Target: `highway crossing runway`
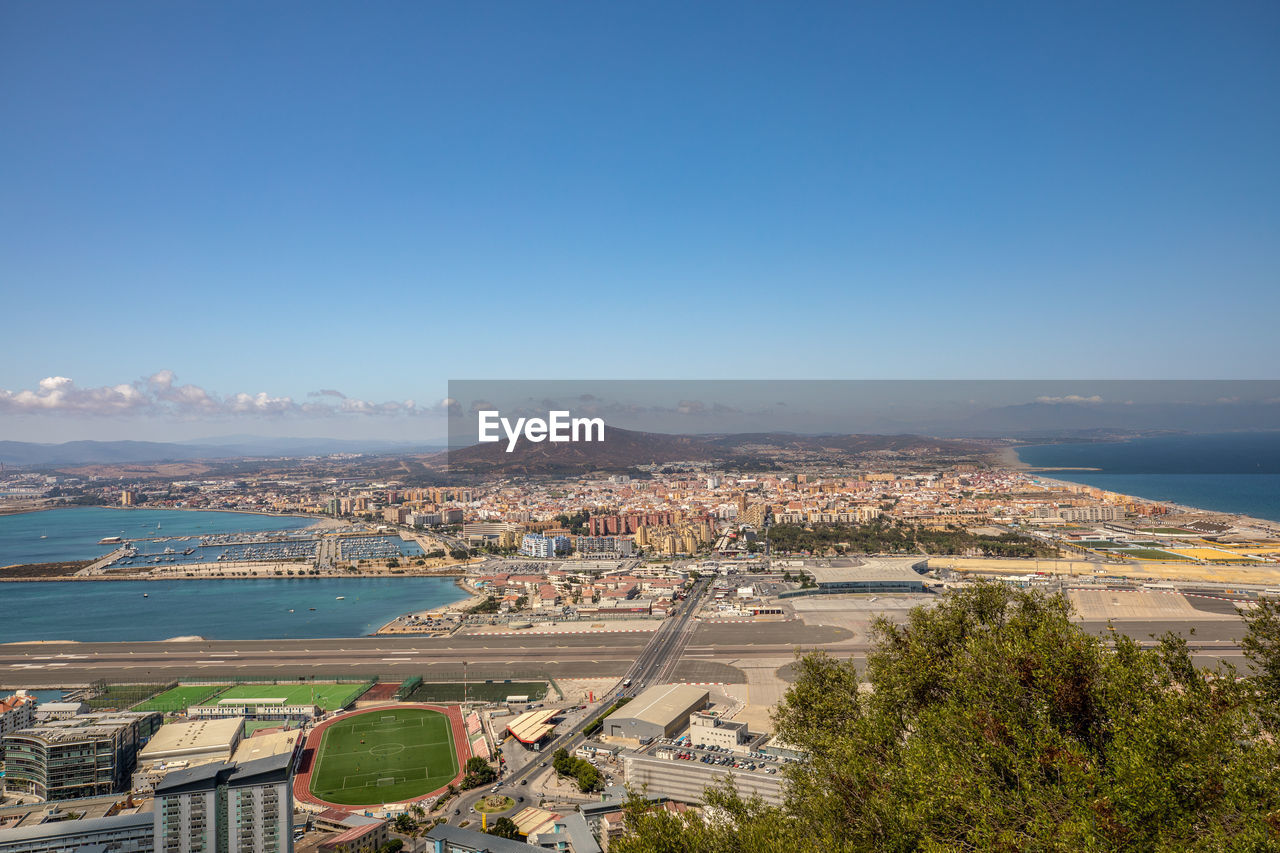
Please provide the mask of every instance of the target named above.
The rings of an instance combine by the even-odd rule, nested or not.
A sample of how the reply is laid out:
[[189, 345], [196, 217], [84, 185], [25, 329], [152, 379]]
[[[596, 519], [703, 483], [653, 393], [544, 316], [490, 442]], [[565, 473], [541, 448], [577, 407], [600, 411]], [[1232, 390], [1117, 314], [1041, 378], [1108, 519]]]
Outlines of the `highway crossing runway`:
[[[466, 677], [476, 679], [550, 675], [563, 678], [620, 677], [637, 661], [652, 635], [615, 633], [539, 635], [531, 633], [523, 636], [464, 635], [445, 638], [392, 636], [294, 640], [177, 641], [121, 643], [40, 643], [0, 645], [0, 685], [7, 687], [68, 686], [103, 679], [116, 682], [161, 683], [188, 677], [241, 677], [279, 674], [280, 678], [338, 676], [382, 676], [386, 681], [416, 675], [444, 680]], [[698, 625], [681, 652], [681, 661], [667, 673], [674, 680], [730, 680], [735, 659], [791, 657], [795, 647], [822, 648], [838, 656], [864, 657], [869, 647], [864, 639], [850, 640], [848, 630], [793, 622], [782, 623]], [[1239, 639], [1244, 629], [1238, 619], [1206, 622], [1172, 621], [1114, 622], [1116, 629], [1145, 642], [1169, 629], [1187, 636], [1204, 665], [1216, 657], [1239, 661]], [[1098, 633], [1107, 633], [1106, 622], [1087, 622], [1085, 627]]]

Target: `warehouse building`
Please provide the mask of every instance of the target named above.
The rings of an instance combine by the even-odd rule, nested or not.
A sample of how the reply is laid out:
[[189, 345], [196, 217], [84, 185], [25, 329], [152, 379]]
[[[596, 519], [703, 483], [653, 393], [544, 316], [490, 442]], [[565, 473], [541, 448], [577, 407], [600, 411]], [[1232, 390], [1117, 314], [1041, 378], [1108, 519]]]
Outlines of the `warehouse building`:
[[692, 713], [707, 706], [710, 693], [706, 689], [680, 685], [661, 685], [648, 688], [638, 695], [635, 699], [606, 718], [604, 724], [604, 734], [613, 737], [622, 737], [640, 740], [670, 737], [686, 725]]
[[214, 719], [164, 724], [138, 754], [137, 768], [133, 777], [133, 790], [148, 794], [160, 780], [170, 772], [212, 762], [230, 760], [242, 737], [243, 727], [242, 717]]

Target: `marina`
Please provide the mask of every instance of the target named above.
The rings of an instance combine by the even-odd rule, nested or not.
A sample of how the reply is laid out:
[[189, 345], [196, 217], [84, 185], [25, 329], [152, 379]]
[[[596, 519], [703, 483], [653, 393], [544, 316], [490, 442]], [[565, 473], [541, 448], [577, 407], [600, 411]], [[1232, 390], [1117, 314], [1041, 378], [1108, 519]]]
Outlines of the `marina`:
[[[75, 507], [0, 516], [0, 566], [97, 559], [122, 546], [132, 546], [138, 553], [164, 557], [163, 550], [171, 545], [178, 551], [201, 544], [251, 543], [266, 535], [315, 537], [314, 531], [306, 531], [317, 522], [313, 518], [219, 511], [131, 509], [102, 507]], [[143, 541], [165, 541], [159, 548], [141, 547]], [[235, 539], [210, 538], [198, 543], [199, 537], [240, 537]], [[176, 543], [191, 538], [179, 547]]]
[[339, 544], [341, 558], [345, 560], [383, 559], [420, 556], [425, 553], [417, 543], [400, 539], [396, 536], [371, 536], [369, 537], [343, 537]]

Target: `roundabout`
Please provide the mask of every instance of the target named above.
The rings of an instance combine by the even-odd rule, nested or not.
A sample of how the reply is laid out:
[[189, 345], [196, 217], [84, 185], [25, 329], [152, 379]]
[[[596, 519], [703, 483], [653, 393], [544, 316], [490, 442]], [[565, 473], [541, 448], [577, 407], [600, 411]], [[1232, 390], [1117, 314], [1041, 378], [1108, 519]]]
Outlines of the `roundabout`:
[[494, 814], [504, 812], [509, 810], [515, 806], [515, 801], [510, 797], [499, 795], [490, 795], [481, 799], [474, 807], [477, 812], [488, 814]]

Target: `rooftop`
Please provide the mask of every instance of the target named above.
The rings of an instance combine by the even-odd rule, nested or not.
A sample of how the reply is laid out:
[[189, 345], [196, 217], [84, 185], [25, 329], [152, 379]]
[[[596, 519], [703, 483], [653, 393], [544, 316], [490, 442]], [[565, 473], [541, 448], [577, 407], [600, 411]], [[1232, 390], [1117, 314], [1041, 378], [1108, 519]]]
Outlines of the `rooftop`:
[[710, 692], [703, 688], [683, 685], [660, 685], [648, 688], [641, 693], [631, 702], [614, 712], [611, 717], [636, 719], [664, 727], [672, 718], [685, 712], [692, 706], [706, 702]]
[[302, 734], [300, 728], [274, 732], [266, 734], [259, 733], [252, 737], [241, 740], [232, 759], [239, 763], [282, 754], [292, 754], [296, 747]]
[[922, 577], [913, 567], [922, 562], [922, 558], [915, 557], [899, 558], [883, 558], [870, 557], [862, 559], [840, 558], [805, 563], [804, 570], [811, 575], [818, 584], [828, 584], [858, 582], [922, 582]]
[[47, 744], [75, 743], [86, 740], [113, 736], [123, 728], [133, 725], [150, 715], [145, 713], [135, 712], [113, 712], [98, 714], [87, 714], [64, 719], [50, 719], [11, 733], [5, 737], [35, 737]]
[[486, 851], [484, 853], [527, 853], [541, 849], [520, 841], [509, 840], [501, 837], [441, 823], [429, 831], [424, 838], [429, 841], [442, 841], [446, 850]]
[[292, 770], [292, 754], [281, 754], [244, 762], [216, 762], [170, 773], [154, 787], [156, 797], [168, 796], [197, 791], [207, 790], [221, 783], [233, 787], [244, 787], [254, 785], [270, 784], [287, 781]]
[[240, 737], [243, 722], [238, 718], [228, 718], [169, 723], [159, 729], [139, 754], [139, 761], [152, 761], [181, 756], [222, 751], [229, 757], [232, 749]]
[[549, 721], [561, 712], [553, 707], [526, 712], [514, 718], [507, 726], [507, 730], [519, 741], [527, 744], [536, 743], [554, 730], [554, 725]]

